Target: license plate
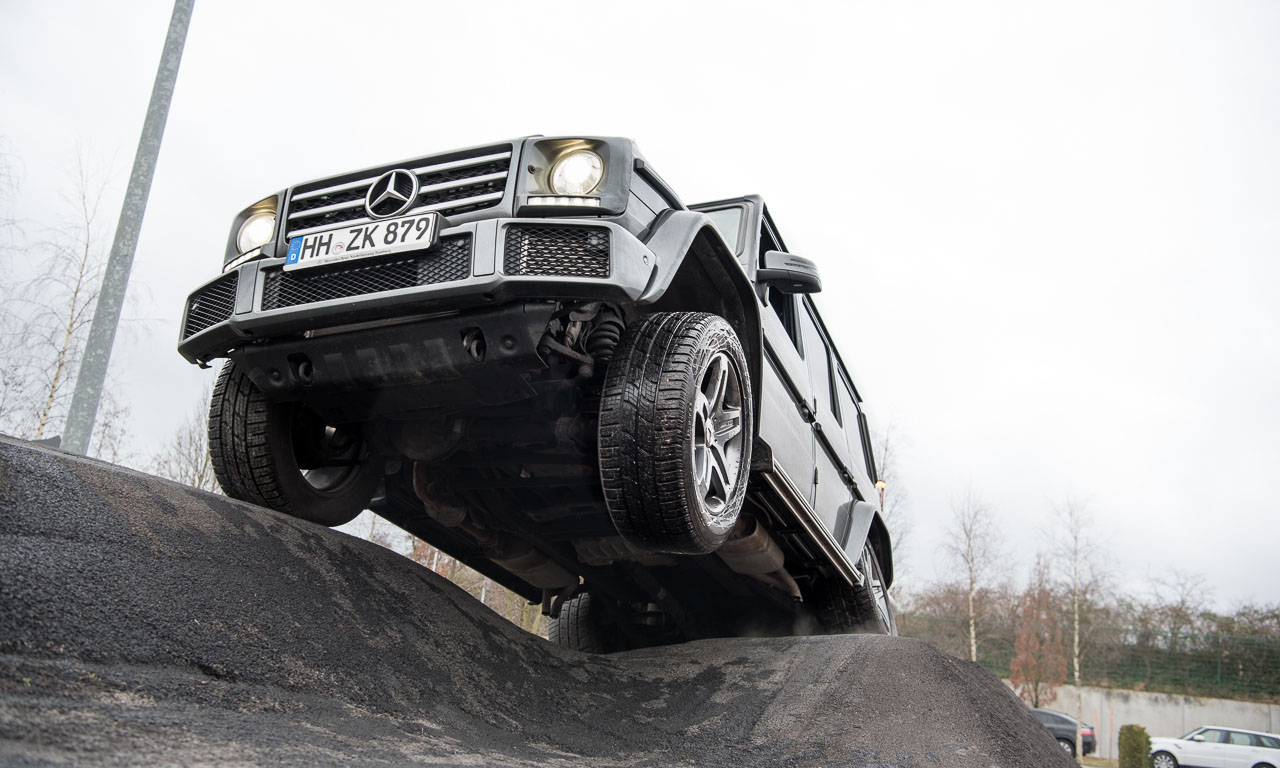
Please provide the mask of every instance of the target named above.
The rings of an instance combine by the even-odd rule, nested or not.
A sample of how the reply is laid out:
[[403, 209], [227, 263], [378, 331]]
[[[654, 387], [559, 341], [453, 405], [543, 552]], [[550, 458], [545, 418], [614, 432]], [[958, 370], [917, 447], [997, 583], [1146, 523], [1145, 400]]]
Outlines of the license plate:
[[404, 251], [430, 248], [435, 242], [438, 234], [439, 214], [434, 212], [420, 214], [348, 227], [342, 227], [291, 238], [284, 270], [292, 270]]

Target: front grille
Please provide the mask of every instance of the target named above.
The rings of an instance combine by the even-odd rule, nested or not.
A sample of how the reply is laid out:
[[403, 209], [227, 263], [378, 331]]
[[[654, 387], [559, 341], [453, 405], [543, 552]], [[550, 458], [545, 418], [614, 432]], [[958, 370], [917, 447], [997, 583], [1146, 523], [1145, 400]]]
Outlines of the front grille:
[[607, 278], [610, 274], [610, 231], [603, 227], [517, 224], [509, 226], [505, 237], [503, 269], [505, 274], [515, 276], [558, 276]]
[[234, 310], [238, 280], [238, 270], [224, 275], [203, 289], [193, 294], [188, 300], [183, 340], [218, 323], [229, 319]]
[[436, 210], [447, 217], [498, 205], [502, 200], [512, 159], [512, 145], [504, 144], [426, 158], [410, 163], [330, 179], [301, 186], [294, 190], [287, 206], [287, 237], [292, 237], [333, 227], [366, 223], [372, 220], [365, 209], [365, 199], [371, 185], [386, 171], [404, 167], [419, 178], [419, 190], [413, 203], [404, 215]]
[[471, 273], [472, 238], [470, 234], [443, 238], [429, 250], [406, 257], [387, 261], [371, 260], [334, 268], [312, 268], [288, 273], [279, 268], [265, 273], [262, 310], [271, 310], [336, 299], [357, 297], [381, 292], [466, 279]]

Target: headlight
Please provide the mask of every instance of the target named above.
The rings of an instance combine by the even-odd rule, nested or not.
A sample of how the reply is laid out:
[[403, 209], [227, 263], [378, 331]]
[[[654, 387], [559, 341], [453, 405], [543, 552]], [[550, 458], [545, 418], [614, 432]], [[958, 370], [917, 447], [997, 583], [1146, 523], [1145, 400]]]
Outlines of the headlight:
[[237, 237], [237, 247], [241, 254], [247, 253], [271, 241], [274, 233], [276, 218], [275, 214], [270, 212], [261, 212], [252, 215], [241, 225]]
[[570, 152], [557, 160], [550, 174], [550, 186], [556, 195], [586, 195], [596, 189], [603, 177], [604, 165], [600, 156], [591, 150], [582, 149]]

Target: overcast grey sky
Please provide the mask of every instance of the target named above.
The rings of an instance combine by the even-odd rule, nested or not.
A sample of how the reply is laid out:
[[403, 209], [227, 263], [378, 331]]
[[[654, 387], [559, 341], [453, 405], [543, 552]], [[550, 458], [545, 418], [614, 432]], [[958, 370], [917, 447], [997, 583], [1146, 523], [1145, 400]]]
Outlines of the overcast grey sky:
[[[382, 162], [532, 133], [629, 135], [688, 202], [758, 192], [765, 196], [791, 250], [817, 261], [827, 290], [817, 298], [878, 428], [892, 425], [902, 441], [900, 472], [911, 497], [910, 579], [932, 579], [952, 499], [971, 488], [992, 506], [1021, 564], [1043, 546], [1053, 507], [1070, 495], [1087, 501], [1097, 522], [1090, 536], [1130, 585], [1175, 566], [1205, 574], [1219, 605], [1280, 600], [1280, 503], [1272, 486], [1280, 460], [1280, 82], [1280, 2], [741, 3], [549, 4], [198, 0], [135, 264], [127, 336], [116, 346], [111, 371], [131, 409], [135, 452], [144, 459], [190, 410], [213, 373], [189, 366], [173, 351], [184, 297], [218, 270], [232, 215], [289, 183]], [[172, 6], [165, 0], [116, 3], [0, 0], [0, 135], [21, 164], [20, 216], [48, 222], [80, 146], [114, 171], [107, 224], [114, 225]]]

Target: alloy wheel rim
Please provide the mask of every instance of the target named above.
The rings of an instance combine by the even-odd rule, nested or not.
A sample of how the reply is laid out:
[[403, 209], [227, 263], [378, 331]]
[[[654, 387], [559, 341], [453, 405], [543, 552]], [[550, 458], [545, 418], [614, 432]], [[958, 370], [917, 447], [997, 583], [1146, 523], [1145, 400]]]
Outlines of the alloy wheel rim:
[[[362, 439], [348, 428], [331, 426], [323, 423], [313, 412], [305, 414], [298, 412], [295, 416], [293, 435], [295, 459], [299, 465], [299, 471], [304, 481], [319, 494], [330, 494], [339, 492], [357, 475], [363, 450]], [[296, 441], [306, 441], [307, 445], [299, 445]], [[310, 457], [307, 461], [302, 460], [304, 456]]]
[[699, 378], [693, 414], [692, 447], [693, 466], [701, 512], [708, 528], [718, 533], [729, 530], [737, 518], [730, 502], [737, 488], [746, 437], [743, 428], [743, 411], [741, 374], [733, 360], [725, 352], [718, 352], [711, 357]]

